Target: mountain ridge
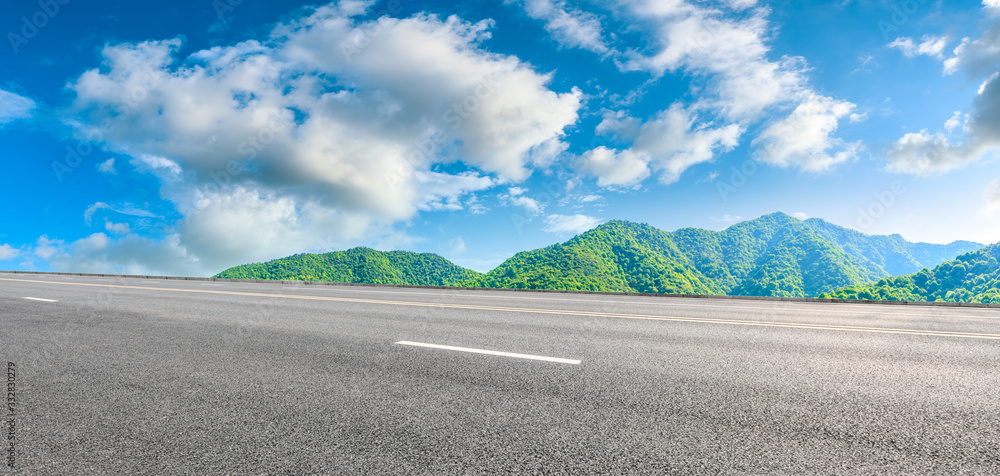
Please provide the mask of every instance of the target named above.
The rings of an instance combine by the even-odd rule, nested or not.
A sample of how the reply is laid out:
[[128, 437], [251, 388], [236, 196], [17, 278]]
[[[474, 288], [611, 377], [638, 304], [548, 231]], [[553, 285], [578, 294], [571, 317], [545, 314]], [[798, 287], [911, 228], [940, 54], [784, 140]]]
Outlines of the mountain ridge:
[[779, 212], [732, 225], [721, 232], [687, 227], [670, 233], [647, 224], [618, 220], [610, 220], [567, 241], [516, 254], [486, 274], [465, 269], [436, 254], [399, 251], [383, 252], [361, 247], [318, 255], [305, 254], [234, 267], [219, 273], [215, 277], [303, 280], [497, 288], [579, 290], [691, 294], [718, 294], [799, 297], [811, 297], [864, 286], [893, 276], [888, 269], [912, 273], [948, 260], [948, 254], [968, 252], [984, 247], [976, 243], [959, 241], [946, 245], [908, 242], [898, 235], [868, 235], [813, 218], [804, 221]]

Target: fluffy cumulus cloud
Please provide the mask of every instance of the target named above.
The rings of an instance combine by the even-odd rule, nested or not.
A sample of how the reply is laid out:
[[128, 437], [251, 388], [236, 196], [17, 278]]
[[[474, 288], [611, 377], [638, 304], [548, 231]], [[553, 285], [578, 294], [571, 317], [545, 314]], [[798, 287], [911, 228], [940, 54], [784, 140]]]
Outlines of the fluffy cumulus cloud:
[[546, 217], [546, 224], [544, 231], [557, 234], [579, 234], [594, 228], [603, 222], [596, 218], [583, 215], [562, 215], [554, 214]]
[[33, 111], [36, 107], [36, 103], [32, 100], [26, 97], [7, 91], [0, 89], [0, 125], [11, 122], [15, 120], [30, 117]]
[[996, 212], [996, 211], [1000, 210], [1000, 178], [991, 182], [990, 183], [985, 191], [987, 202], [984, 210], [987, 214]]
[[[737, 145], [741, 132], [739, 126], [734, 124], [715, 128], [706, 123], [699, 124], [696, 115], [678, 103], [636, 128], [633, 146], [625, 151], [614, 150], [601, 146], [585, 153], [578, 162], [579, 168], [597, 177], [599, 186], [633, 186], [641, 182], [653, 173], [657, 173], [661, 183], [668, 184], [676, 182], [684, 171], [694, 165], [712, 160], [717, 152], [730, 150]], [[620, 131], [619, 136], [626, 136], [634, 132], [622, 132], [620, 127], [629, 127], [638, 121], [629, 118], [615, 117], [606, 119], [598, 129], [608, 132]]]
[[115, 168], [115, 159], [111, 158], [103, 162], [98, 165], [98, 171], [103, 173], [110, 174], [117, 174], [117, 170]]
[[758, 147], [758, 158], [765, 162], [781, 166], [796, 165], [811, 171], [825, 171], [838, 164], [856, 157], [860, 143], [844, 144], [842, 140], [831, 137], [838, 127], [839, 120], [852, 114], [855, 105], [849, 102], [839, 101], [823, 96], [814, 95], [799, 104], [789, 116], [772, 124], [763, 131], [754, 142]]
[[943, 59], [943, 53], [950, 40], [947, 36], [943, 36], [925, 35], [918, 43], [909, 37], [899, 37], [887, 46], [900, 50], [905, 56], [912, 57], [923, 55], [934, 57], [939, 59]]
[[537, 200], [526, 195], [527, 190], [519, 187], [510, 187], [507, 193], [501, 194], [498, 197], [504, 205], [520, 207], [526, 211], [529, 215], [539, 215], [543, 213], [545, 209], [545, 205]]
[[[767, 58], [770, 50], [765, 41], [771, 28], [766, 18], [767, 9], [754, 9], [750, 15], [730, 16], [720, 9], [685, 1], [635, 0], [621, 0], [628, 11], [652, 30], [657, 46], [652, 52], [630, 51], [622, 65], [624, 70], [645, 70], [659, 76], [671, 71], [700, 75], [705, 81], [704, 102], [722, 110], [727, 118], [738, 119], [757, 116], [770, 106], [793, 99], [805, 89], [804, 66], [800, 58], [782, 58], [775, 62]], [[737, 4], [744, 8], [753, 4], [743, 2]]]
[[20, 254], [20, 250], [12, 247], [8, 244], [0, 244], [0, 260], [6, 260], [11, 259], [16, 257]]
[[601, 54], [609, 53], [609, 49], [602, 37], [602, 27], [600, 19], [595, 15], [568, 6], [565, 1], [555, 0], [504, 0], [508, 4], [512, 4], [522, 7], [527, 15], [532, 18], [544, 22], [544, 27], [561, 46], [572, 48], [581, 48]]
[[952, 56], [944, 61], [944, 69], [946, 74], [952, 74], [963, 69], [968, 71], [973, 75], [988, 75], [996, 71], [997, 65], [1000, 60], [1000, 21], [992, 25], [981, 37], [976, 39], [966, 38], [953, 50]]
[[578, 162], [578, 167], [583, 171], [597, 177], [598, 186], [605, 187], [630, 187], [638, 184], [650, 176], [649, 163], [651, 158], [641, 153], [636, 153], [630, 150], [618, 151], [602, 146], [584, 153]]
[[[107, 46], [104, 67], [87, 71], [70, 85], [76, 96], [73, 109], [80, 134], [99, 134], [106, 149], [130, 157], [132, 167], [160, 178], [163, 194], [183, 216], [174, 235], [155, 245], [201, 275], [235, 264], [311, 249], [368, 236], [424, 210], [453, 210], [476, 207], [474, 192], [526, 179], [535, 168], [549, 166], [564, 152], [563, 129], [577, 121], [582, 95], [578, 90], [555, 92], [547, 87], [551, 79], [516, 58], [487, 52], [478, 45], [490, 35], [491, 24], [423, 14], [401, 19], [360, 20], [372, 1], [344, 1], [317, 8], [309, 16], [277, 26], [266, 42], [252, 41], [195, 52], [186, 58], [179, 57], [179, 39]], [[127, 238], [109, 240], [104, 248], [72, 244], [95, 265], [113, 261], [116, 249], [125, 257], [142, 242]], [[447, 173], [435, 168], [436, 164], [465, 164], [462, 171]], [[110, 131], [98, 128], [106, 117], [116, 124]]]
[[577, 161], [578, 170], [597, 177], [599, 186], [633, 186], [655, 174], [662, 184], [674, 183], [692, 166], [712, 160], [738, 146], [743, 134], [767, 115], [783, 117], [771, 122], [753, 142], [764, 160], [775, 165], [796, 167], [813, 171], [824, 170], [855, 157], [859, 144], [845, 144], [834, 136], [841, 121], [860, 122], [865, 116], [853, 112], [856, 107], [853, 103], [819, 95], [808, 86], [804, 59], [788, 57], [769, 59], [771, 50], [766, 41], [772, 28], [767, 19], [768, 9], [756, 7], [756, 2], [739, 0], [712, 6], [687, 1], [621, 0], [619, 4], [638, 26], [649, 32], [652, 46], [644, 50], [629, 49], [617, 60], [622, 71], [645, 71], [657, 78], [668, 73], [691, 76], [698, 101], [692, 104], [677, 103], [645, 120], [629, 117], [622, 112], [606, 115], [597, 132], [632, 144], [624, 149], [598, 147], [581, 155]]
[[[995, 155], [1000, 147], [1000, 76], [1000, 30], [995, 26], [981, 38], [974, 41], [967, 41], [957, 50], [960, 61], [954, 64], [964, 66], [973, 78], [985, 77], [975, 97], [972, 114], [957, 112], [943, 124], [944, 132], [931, 132], [924, 130], [905, 134], [895, 142], [887, 154], [888, 166], [890, 170], [918, 175], [930, 175], [946, 172]], [[972, 48], [979, 50], [973, 54]], [[991, 48], [994, 53], [987, 53]]]

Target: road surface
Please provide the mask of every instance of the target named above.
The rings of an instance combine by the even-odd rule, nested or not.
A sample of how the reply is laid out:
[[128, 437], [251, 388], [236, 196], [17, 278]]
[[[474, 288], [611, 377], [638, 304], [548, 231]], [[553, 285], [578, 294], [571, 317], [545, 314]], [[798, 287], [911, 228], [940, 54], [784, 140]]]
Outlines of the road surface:
[[[594, 474], [918, 474], [1000, 474], [1000, 310], [533, 293], [268, 284], [12, 274], [0, 274], [0, 360], [15, 364], [15, 469], [0, 467], [3, 474]], [[4, 457], [8, 457], [8, 408], [3, 408]]]

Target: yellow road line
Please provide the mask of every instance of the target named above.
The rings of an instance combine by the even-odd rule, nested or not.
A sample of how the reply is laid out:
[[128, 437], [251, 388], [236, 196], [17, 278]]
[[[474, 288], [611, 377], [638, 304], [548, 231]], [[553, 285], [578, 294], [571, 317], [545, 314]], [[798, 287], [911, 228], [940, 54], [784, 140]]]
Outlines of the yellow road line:
[[747, 326], [820, 330], [926, 336], [1000, 340], [1000, 334], [991, 334], [870, 327], [806, 324], [769, 321], [756, 321], [687, 317], [680, 317], [596, 312], [577, 310], [558, 310], [438, 303], [416, 302], [317, 296], [274, 294], [203, 289], [190, 289], [64, 282], [0, 278], [3, 281], [74, 286], [79, 286], [190, 293], [231, 295], [287, 299], [308, 300], [421, 307], [543, 314], [615, 318], [626, 319]]

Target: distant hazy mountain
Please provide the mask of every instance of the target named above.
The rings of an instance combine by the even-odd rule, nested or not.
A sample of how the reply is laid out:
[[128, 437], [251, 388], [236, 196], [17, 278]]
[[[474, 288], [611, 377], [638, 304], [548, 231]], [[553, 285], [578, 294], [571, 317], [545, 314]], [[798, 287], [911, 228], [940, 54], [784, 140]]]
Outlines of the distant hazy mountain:
[[317, 254], [301, 254], [262, 263], [244, 265], [228, 269], [215, 276], [219, 278], [285, 280], [300, 280], [353, 283], [389, 284], [433, 286], [452, 286], [477, 277], [480, 273], [460, 267], [435, 254], [406, 252], [402, 251], [381, 252], [366, 248], [356, 248], [346, 251]]
[[926, 267], [932, 267], [963, 254], [983, 248], [985, 245], [967, 241], [956, 241], [947, 245], [908, 242], [899, 235], [877, 236], [863, 234], [857, 231], [837, 226], [816, 218], [811, 218], [804, 222], [826, 239], [838, 245], [865, 267], [880, 278], [914, 273]]
[[966, 254], [937, 266], [933, 270], [925, 269], [913, 274], [885, 279], [869, 285], [851, 287], [821, 296], [845, 299], [864, 299], [898, 301], [937, 301], [962, 302], [1000, 303], [1000, 243]]
[[900, 236], [870, 236], [816, 219], [802, 221], [782, 213], [777, 213], [737, 224], [721, 232], [688, 228], [671, 233], [643, 224], [613, 220], [563, 243], [517, 254], [485, 275], [458, 266], [437, 255], [402, 252], [380, 252], [364, 248], [318, 255], [298, 255], [268, 262], [235, 267], [221, 273], [216, 277], [479, 287], [500, 288], [614, 291], [627, 292], [749, 295], [807, 297], [871, 283], [894, 273], [904, 274], [951, 259], [959, 254], [982, 247], [976, 243], [960, 242], [944, 245], [905, 242]]

